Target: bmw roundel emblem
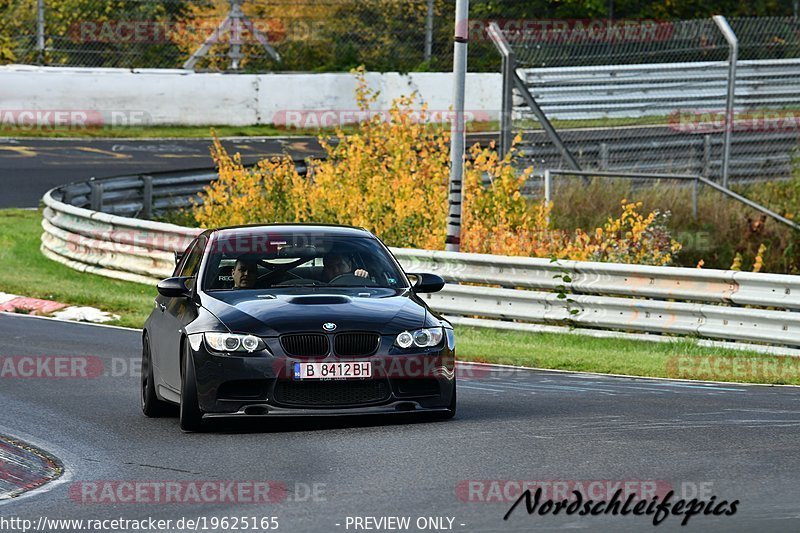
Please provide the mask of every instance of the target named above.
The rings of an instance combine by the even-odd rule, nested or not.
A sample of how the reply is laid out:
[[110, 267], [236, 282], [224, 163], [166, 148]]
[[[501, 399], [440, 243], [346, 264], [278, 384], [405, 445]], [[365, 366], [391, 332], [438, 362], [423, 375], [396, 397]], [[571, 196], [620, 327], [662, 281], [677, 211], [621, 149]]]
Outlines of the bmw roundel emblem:
[[334, 331], [337, 327], [336, 323], [328, 322], [323, 324], [323, 329], [327, 331]]

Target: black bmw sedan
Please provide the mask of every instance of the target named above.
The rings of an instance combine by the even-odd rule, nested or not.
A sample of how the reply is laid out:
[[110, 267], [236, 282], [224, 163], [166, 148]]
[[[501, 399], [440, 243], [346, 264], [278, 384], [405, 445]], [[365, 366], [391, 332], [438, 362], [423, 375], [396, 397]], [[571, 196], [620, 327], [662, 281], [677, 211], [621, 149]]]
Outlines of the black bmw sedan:
[[155, 308], [145, 323], [143, 338], [141, 404], [145, 416], [167, 415], [171, 405], [180, 405], [180, 427], [187, 431], [200, 430], [208, 417], [269, 417], [308, 415], [338, 415], [428, 412], [443, 419], [456, 415], [455, 347], [452, 325], [426, 305], [417, 294], [441, 290], [445, 281], [433, 274], [406, 274], [386, 246], [368, 230], [344, 226], [288, 224], [232, 227], [205, 231], [194, 240], [179, 259], [172, 277], [159, 282]]

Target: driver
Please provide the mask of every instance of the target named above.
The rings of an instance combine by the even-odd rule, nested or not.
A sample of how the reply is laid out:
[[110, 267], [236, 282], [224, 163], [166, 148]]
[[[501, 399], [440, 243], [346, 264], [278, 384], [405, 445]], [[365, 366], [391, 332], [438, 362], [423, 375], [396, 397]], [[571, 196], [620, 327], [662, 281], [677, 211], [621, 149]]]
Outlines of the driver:
[[323, 262], [322, 281], [329, 282], [335, 278], [347, 274], [352, 274], [358, 277], [369, 278], [369, 272], [364, 269], [357, 269], [353, 272], [353, 266], [351, 260], [345, 255], [339, 252], [331, 252], [323, 256]]
[[249, 258], [238, 258], [235, 264], [232, 274], [235, 289], [251, 289], [255, 287], [258, 277], [258, 268], [257, 261]]

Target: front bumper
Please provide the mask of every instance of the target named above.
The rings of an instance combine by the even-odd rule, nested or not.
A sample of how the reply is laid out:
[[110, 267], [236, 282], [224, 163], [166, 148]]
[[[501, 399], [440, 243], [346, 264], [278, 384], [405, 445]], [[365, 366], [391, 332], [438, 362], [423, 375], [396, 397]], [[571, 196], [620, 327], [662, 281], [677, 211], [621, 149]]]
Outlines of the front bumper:
[[416, 402], [402, 401], [396, 401], [391, 404], [367, 407], [336, 408], [324, 409], [283, 408], [265, 404], [249, 404], [233, 413], [205, 413], [204, 418], [227, 418], [278, 417], [312, 416], [316, 417], [333, 416], [383, 415], [404, 414], [415, 411], [432, 412], [439, 412], [443, 413], [448, 411], [447, 407], [436, 408], [432, 407], [423, 407]]
[[332, 355], [312, 360], [326, 362], [345, 361], [371, 361], [373, 370], [371, 378], [338, 380], [295, 380], [292, 372], [295, 362], [306, 362], [310, 359], [270, 354], [266, 351], [256, 355], [238, 356], [215, 353], [202, 342], [197, 349], [192, 349], [200, 409], [209, 417], [339, 416], [407, 413], [414, 411], [442, 412], [450, 408], [455, 389], [455, 355], [451, 333], [441, 347], [421, 351], [422, 353], [396, 353], [400, 350], [382, 344], [375, 355], [367, 357], [339, 357]]

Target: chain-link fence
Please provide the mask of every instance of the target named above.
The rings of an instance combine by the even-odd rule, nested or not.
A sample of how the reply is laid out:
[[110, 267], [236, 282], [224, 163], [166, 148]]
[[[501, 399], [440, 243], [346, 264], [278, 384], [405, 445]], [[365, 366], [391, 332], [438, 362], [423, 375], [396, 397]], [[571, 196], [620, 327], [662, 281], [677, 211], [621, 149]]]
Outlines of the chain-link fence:
[[[248, 72], [285, 71], [346, 71], [361, 64], [373, 71], [439, 71], [452, 69], [453, 0], [199, 0], [5, 0], [0, 0], [0, 62], [89, 67], [155, 68], [193, 68], [197, 70], [242, 70]], [[499, 58], [489, 40], [481, 37], [470, 48], [470, 70], [475, 71], [499, 70]], [[489, 0], [473, 0], [473, 5], [490, 4]]]
[[[512, 130], [522, 135], [521, 153], [539, 169], [579, 167], [586, 169], [692, 173], [720, 179], [725, 172], [723, 165], [727, 130], [730, 143], [727, 174], [735, 181], [791, 176], [800, 128], [800, 18], [741, 18], [728, 21], [738, 42], [738, 60], [731, 61], [731, 47], [719, 25], [711, 19], [665, 22], [646, 20], [625, 20], [610, 24], [603, 21], [532, 21], [527, 29], [502, 29], [516, 63], [517, 73], [526, 91], [516, 86]], [[734, 75], [733, 121], [726, 120], [730, 74]], [[557, 135], [547, 133], [543, 115], [554, 125]]]

